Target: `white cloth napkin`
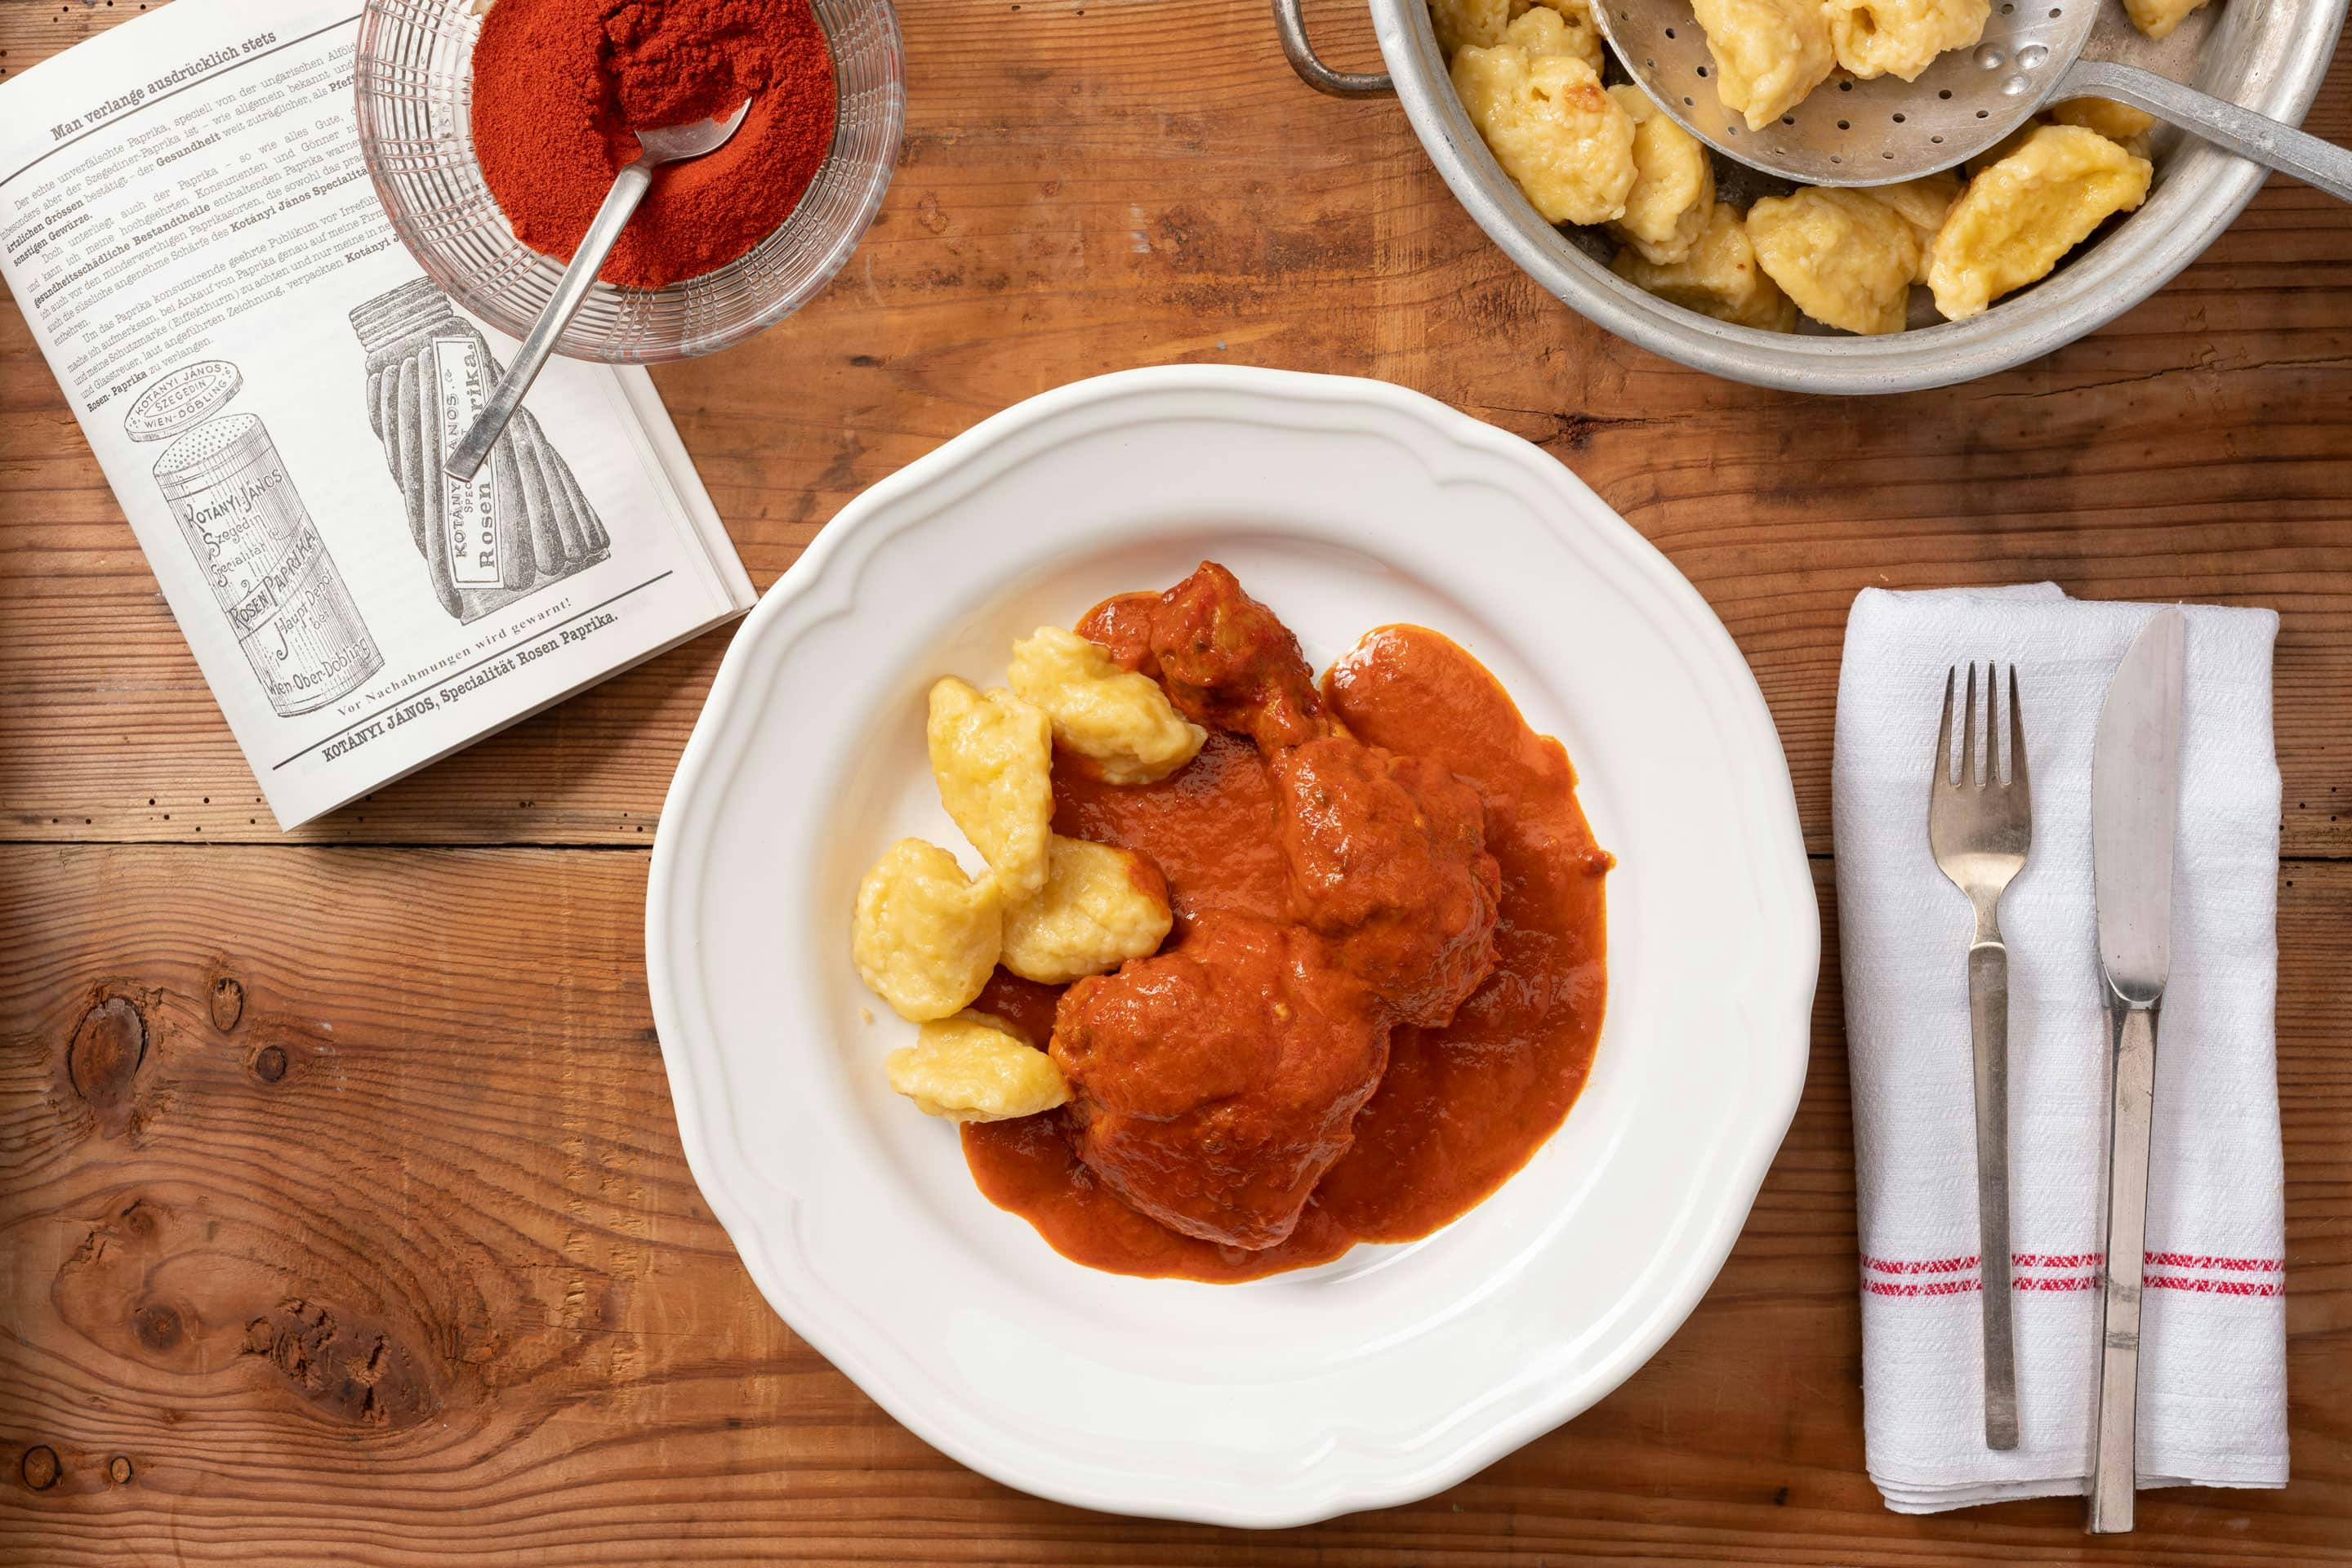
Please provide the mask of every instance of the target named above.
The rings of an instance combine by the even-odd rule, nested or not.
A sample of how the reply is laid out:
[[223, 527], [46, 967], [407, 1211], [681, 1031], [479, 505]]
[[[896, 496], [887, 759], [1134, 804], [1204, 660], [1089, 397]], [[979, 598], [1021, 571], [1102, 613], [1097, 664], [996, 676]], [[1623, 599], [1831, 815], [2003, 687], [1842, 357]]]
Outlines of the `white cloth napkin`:
[[[2089, 1468], [2100, 1316], [2107, 1038], [2097, 952], [2089, 836], [2095, 728], [2110, 677], [2156, 605], [2074, 600], [2049, 584], [1995, 590], [1860, 594], [1850, 613], [1836, 710], [1832, 795], [1839, 921], [1857, 1152], [1868, 1470], [1894, 1510], [1923, 1513], [2007, 1498], [2084, 1492]], [[2271, 670], [2277, 615], [2266, 610], [2189, 605], [2169, 984], [2162, 1004], [2157, 1062], [2137, 1432], [2140, 1486], [2281, 1487], [2286, 1479], [2282, 1168], [2273, 1033], [2280, 780], [2273, 751]], [[1971, 1046], [1964, 957], [1973, 924], [1967, 902], [1934, 865], [1926, 832], [1929, 772], [1947, 669], [1972, 658], [2016, 663], [2032, 785], [2032, 852], [1999, 908], [2011, 973], [2010, 1112], [2020, 1447], [2003, 1454], [1983, 1445]]]

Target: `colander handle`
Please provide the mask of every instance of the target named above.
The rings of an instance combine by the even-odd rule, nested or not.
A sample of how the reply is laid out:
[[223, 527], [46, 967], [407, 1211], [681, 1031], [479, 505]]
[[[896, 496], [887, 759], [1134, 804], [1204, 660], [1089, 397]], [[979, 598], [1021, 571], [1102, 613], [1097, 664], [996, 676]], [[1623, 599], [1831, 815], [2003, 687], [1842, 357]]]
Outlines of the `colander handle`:
[[1316, 55], [1307, 33], [1301, 0], [1273, 0], [1274, 16], [1284, 53], [1297, 75], [1308, 86], [1327, 95], [1342, 98], [1360, 98], [1385, 95], [1394, 91], [1391, 77], [1385, 73], [1342, 72], [1328, 67]]
[[2139, 108], [2232, 153], [2294, 177], [2342, 200], [2352, 201], [2352, 152], [2233, 103], [2207, 95], [2149, 71], [2116, 62], [2084, 58], [2071, 66], [2055, 96], [2061, 99], [2092, 93]]

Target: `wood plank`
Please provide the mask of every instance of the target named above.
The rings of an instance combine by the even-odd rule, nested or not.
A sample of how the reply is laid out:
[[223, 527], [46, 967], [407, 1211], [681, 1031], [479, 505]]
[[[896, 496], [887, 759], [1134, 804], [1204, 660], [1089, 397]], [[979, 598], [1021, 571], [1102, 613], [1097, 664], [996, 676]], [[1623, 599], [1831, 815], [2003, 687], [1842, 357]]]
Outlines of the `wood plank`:
[[[1150, 5], [917, 1], [903, 7], [911, 85], [905, 159], [879, 224], [841, 279], [802, 314], [740, 351], [657, 372], [665, 395], [756, 581], [765, 587], [857, 491], [1010, 402], [1079, 376], [1150, 363], [1212, 361], [1370, 374], [1422, 389], [1542, 443], [1660, 544], [1717, 607], [1758, 671], [1788, 743], [1811, 843], [1826, 849], [1829, 735], [1842, 621], [1857, 589], [2052, 577], [2081, 595], [2271, 604], [2283, 611], [2277, 717], [2290, 855], [2352, 854], [2344, 760], [2352, 749], [2352, 213], [2312, 191], [2275, 180], [2221, 241], [2156, 298], [2095, 336], [2035, 364], [1959, 389], [1882, 401], [1804, 398], [1738, 386], [1675, 367], [1604, 334], [1540, 291], [1478, 234], [1435, 176], [1393, 102], [1339, 103], [1307, 93], [1281, 62], [1262, 0], [1169, 0]], [[277, 833], [13, 300], [0, 317], [0, 837], [274, 841]], [[725, 642], [709, 637], [304, 831], [308, 841], [642, 843]], [[131, 10], [0, 0], [0, 66], [15, 71]], [[1371, 52], [1361, 10], [1327, 0], [1313, 19], [1335, 58], [1364, 63]], [[2352, 140], [2352, 39], [2309, 122], [2320, 134]]]
[[[2281, 1494], [2152, 1494], [2135, 1539], [2088, 1542], [2063, 1500], [1908, 1521], [1885, 1513], [1862, 1472], [1850, 1134], [1832, 925], [1807, 1096], [1739, 1246], [1705, 1305], [1653, 1363], [1587, 1416], [1428, 1503], [1267, 1536], [1112, 1520], [1020, 1497], [946, 1462], [891, 1422], [765, 1310], [679, 1158], [643, 989], [640, 852], [725, 640], [710, 637], [320, 824], [283, 847], [13, 302], [0, 333], [0, 928], [16, 938], [0, 1003], [0, 1562], [500, 1561], [1466, 1564], [1507, 1557], [1628, 1563], [2351, 1562], [2352, 1228], [2344, 1220], [2352, 1100], [2335, 1037], [2352, 994], [2352, 864], [2290, 864], [2282, 874], [2281, 1064], [2287, 1154], [2294, 1484]], [[1419, 387], [1542, 443], [1663, 545], [1732, 626], [1780, 719], [1813, 847], [1825, 850], [1829, 721], [1844, 609], [1856, 588], [2053, 576], [2077, 593], [2273, 604], [2285, 612], [2277, 689], [2290, 856], [2352, 854], [2340, 798], [2351, 685], [2351, 220], [2338, 205], [2278, 181], [2202, 260], [2123, 321], [2037, 365], [1950, 393], [1863, 404], [1797, 398], [1714, 383], [1608, 339], [1513, 271], [1454, 206], [1393, 106], [1317, 100], [1280, 65], [1261, 0], [908, 5], [911, 113], [903, 170], [876, 234], [838, 284], [799, 318], [737, 353], [663, 372], [663, 390], [758, 583], [772, 582], [851, 495], [1004, 404], [1083, 374], [1185, 359], [1351, 370]], [[0, 0], [0, 79], [137, 9]], [[1318, 0], [1316, 37], [1340, 64], [1372, 62], [1360, 7]], [[2309, 127], [2352, 140], [2351, 43]], [[517, 841], [604, 850], [352, 848]]]
[[1429, 1502], [1268, 1535], [1112, 1519], [1020, 1497], [941, 1458], [881, 1414], [766, 1310], [687, 1175], [649, 1025], [640, 949], [641, 852], [16, 845], [0, 848], [0, 925], [16, 938], [0, 999], [0, 1561], [58, 1566], [137, 1562], [289, 1563], [890, 1562], [1434, 1567], [1502, 1560], [1757, 1564], [2159, 1562], [2189, 1568], [2352, 1563], [2352, 1066], [2337, 1038], [2352, 993], [2352, 864], [2291, 868], [2282, 882], [2281, 1067], [2286, 1148], [2293, 1482], [2284, 1491], [2149, 1493], [2134, 1539], [2087, 1542], [2064, 1499], [1911, 1520], [1886, 1513], [1863, 1474], [1851, 1142], [1829, 866], [1815, 862], [1831, 934], [1805, 1098], [1738, 1248], [1701, 1309], [1648, 1367], [1587, 1415]]

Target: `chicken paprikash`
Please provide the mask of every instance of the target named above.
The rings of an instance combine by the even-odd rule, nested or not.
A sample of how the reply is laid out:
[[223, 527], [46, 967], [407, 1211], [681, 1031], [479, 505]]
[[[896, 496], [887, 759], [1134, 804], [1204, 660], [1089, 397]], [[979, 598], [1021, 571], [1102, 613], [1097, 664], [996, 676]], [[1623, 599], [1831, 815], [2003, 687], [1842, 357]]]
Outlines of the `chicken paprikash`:
[[1564, 1120], [1588, 1073], [1605, 996], [1602, 881], [1612, 861], [1591, 840], [1563, 749], [1529, 729], [1497, 681], [1450, 639], [1414, 626], [1376, 629], [1318, 683], [1290, 631], [1222, 566], [1209, 562], [1167, 593], [1114, 597], [1067, 631], [1045, 627], [1014, 648], [1013, 688], [981, 692], [950, 677], [932, 693], [931, 760], [950, 815], [991, 868], [971, 879], [937, 847], [902, 841], [866, 877], [854, 922], [859, 972], [924, 1034], [888, 1062], [892, 1084], [927, 1111], [961, 1121], [966, 1158], [982, 1190], [1076, 1262], [1121, 1272], [1230, 1281], [1329, 1260], [1358, 1241], [1411, 1240], [1455, 1218], [1508, 1177]]

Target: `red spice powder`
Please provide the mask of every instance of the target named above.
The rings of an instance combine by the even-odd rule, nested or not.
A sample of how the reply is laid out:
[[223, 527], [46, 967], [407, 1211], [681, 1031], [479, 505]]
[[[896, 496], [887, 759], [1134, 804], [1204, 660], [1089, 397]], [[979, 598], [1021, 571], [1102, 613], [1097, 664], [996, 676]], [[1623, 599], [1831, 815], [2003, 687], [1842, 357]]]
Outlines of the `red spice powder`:
[[544, 254], [569, 260], [619, 170], [639, 151], [631, 126], [658, 127], [726, 113], [748, 96], [754, 100], [744, 122], [725, 148], [698, 160], [662, 168], [599, 274], [608, 283], [652, 289], [717, 269], [747, 252], [788, 217], [823, 162], [833, 140], [836, 110], [833, 59], [808, 0], [494, 0], [474, 51], [471, 122], [476, 153], [488, 184], [520, 240]]

